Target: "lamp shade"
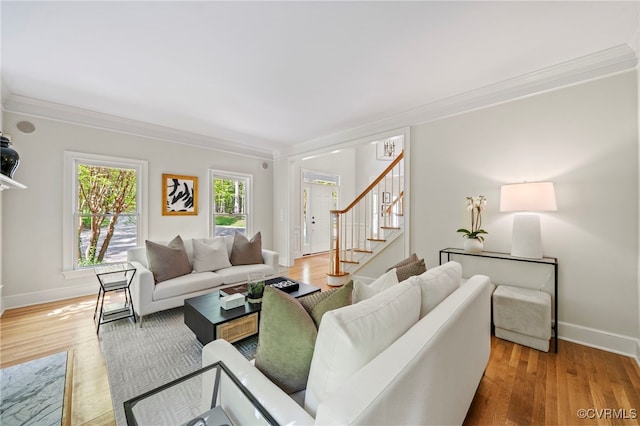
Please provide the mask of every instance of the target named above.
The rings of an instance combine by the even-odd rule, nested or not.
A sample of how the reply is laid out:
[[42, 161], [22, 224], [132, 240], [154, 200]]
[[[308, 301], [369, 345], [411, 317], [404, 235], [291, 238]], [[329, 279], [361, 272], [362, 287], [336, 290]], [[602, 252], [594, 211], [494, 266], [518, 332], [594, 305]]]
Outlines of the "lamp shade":
[[554, 187], [552, 182], [533, 182], [531, 183], [524, 183], [504, 185], [501, 187], [500, 208], [500, 212], [521, 211], [556, 211], [557, 209]]

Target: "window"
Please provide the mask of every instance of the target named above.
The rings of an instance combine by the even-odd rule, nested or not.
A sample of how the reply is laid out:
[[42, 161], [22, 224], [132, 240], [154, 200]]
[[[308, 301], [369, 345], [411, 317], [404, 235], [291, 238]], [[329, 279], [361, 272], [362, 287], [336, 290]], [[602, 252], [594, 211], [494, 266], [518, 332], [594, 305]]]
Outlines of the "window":
[[210, 170], [211, 196], [211, 216], [210, 235], [215, 236], [233, 235], [236, 231], [251, 238], [251, 192], [252, 176], [248, 175], [229, 172]]
[[66, 204], [65, 227], [65, 270], [81, 269], [96, 264], [121, 262], [127, 260], [127, 250], [142, 244], [146, 235], [144, 215], [146, 198], [143, 193], [146, 184], [146, 162], [86, 154], [66, 152], [65, 157], [65, 196]]

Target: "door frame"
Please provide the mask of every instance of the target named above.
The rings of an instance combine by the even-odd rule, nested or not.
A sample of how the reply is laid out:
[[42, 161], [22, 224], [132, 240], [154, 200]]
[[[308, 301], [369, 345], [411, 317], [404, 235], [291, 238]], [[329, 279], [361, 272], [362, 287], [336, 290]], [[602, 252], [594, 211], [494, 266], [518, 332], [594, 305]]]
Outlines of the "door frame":
[[305, 179], [307, 174], [311, 174], [324, 175], [324, 176], [334, 178], [336, 183], [334, 187], [337, 193], [336, 201], [336, 205], [339, 205], [340, 193], [340, 175], [315, 170], [307, 169], [301, 169], [300, 196], [300, 222], [301, 226], [300, 233], [300, 252], [302, 256], [313, 254], [316, 253], [306, 253], [307, 249], [306, 247], [311, 245], [309, 244], [305, 244], [305, 231], [307, 224], [305, 219], [304, 202], [304, 198], [305, 184], [313, 185], [313, 182], [306, 182]]

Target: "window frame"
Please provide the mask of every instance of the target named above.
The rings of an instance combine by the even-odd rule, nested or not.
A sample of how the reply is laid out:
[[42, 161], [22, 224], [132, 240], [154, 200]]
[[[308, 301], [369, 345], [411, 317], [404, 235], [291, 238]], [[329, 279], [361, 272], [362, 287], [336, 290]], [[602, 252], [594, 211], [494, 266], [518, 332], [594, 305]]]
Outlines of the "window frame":
[[148, 237], [148, 161], [69, 151], [64, 151], [63, 205], [63, 260], [62, 271], [65, 278], [72, 278], [89, 273], [93, 274], [93, 269], [89, 267], [77, 267], [76, 229], [75, 222], [76, 218], [79, 188], [77, 179], [78, 165], [83, 164], [106, 167], [135, 169], [136, 173], [136, 192], [137, 198], [136, 203], [138, 215], [137, 226], [136, 246], [141, 246]]
[[219, 178], [242, 179], [246, 180], [246, 194], [245, 198], [246, 208], [246, 237], [250, 239], [253, 235], [253, 174], [228, 171], [216, 169], [209, 169], [208, 182], [208, 194], [209, 198], [208, 203], [208, 214], [209, 234], [210, 238], [215, 238], [215, 188], [214, 179]]

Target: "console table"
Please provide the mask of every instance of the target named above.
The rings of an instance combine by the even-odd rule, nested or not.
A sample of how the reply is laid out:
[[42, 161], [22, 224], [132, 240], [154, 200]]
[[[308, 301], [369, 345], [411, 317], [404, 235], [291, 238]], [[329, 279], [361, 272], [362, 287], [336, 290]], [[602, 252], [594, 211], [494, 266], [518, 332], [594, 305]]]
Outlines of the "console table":
[[454, 248], [446, 248], [439, 251], [439, 263], [443, 264], [443, 256], [446, 256], [446, 260], [450, 261], [452, 256], [470, 256], [482, 258], [493, 259], [501, 261], [509, 261], [522, 262], [545, 265], [552, 267], [554, 275], [554, 304], [552, 329], [554, 333], [554, 351], [558, 353], [558, 329], [557, 325], [558, 319], [558, 259], [554, 257], [544, 257], [540, 259], [517, 257], [507, 253], [484, 251], [477, 253], [468, 252], [462, 249]]

